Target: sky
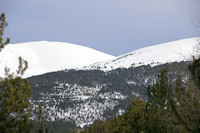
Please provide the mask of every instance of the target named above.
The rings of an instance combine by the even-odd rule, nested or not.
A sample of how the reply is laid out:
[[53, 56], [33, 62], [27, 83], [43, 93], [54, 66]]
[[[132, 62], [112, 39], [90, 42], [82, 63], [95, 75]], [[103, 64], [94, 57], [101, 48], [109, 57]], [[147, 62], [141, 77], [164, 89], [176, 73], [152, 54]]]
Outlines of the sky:
[[200, 12], [200, 0], [0, 0], [0, 13], [4, 12], [7, 18], [8, 26], [5, 31], [5, 37], [11, 37], [11, 43], [17, 43], [33, 41], [54, 41], [67, 42], [85, 46], [116, 56], [144, 47], [166, 42], [187, 38], [196, 37], [200, 31], [195, 25], [195, 20]]

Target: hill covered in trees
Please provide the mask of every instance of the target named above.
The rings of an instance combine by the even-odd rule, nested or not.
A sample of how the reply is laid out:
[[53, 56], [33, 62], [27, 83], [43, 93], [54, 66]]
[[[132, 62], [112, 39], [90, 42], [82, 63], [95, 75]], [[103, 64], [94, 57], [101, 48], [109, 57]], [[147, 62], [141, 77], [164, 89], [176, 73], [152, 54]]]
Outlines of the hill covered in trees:
[[133, 68], [123, 69], [117, 69], [112, 71], [106, 72], [98, 70], [92, 70], [88, 71], [84, 70], [68, 70], [50, 73], [42, 75], [29, 78], [28, 79], [30, 83], [33, 87], [32, 92], [31, 102], [33, 111], [38, 109], [36, 105], [41, 104], [43, 108], [45, 119], [51, 122], [55, 122], [58, 120], [65, 122], [75, 123], [76, 127], [82, 127], [91, 125], [94, 121], [99, 120], [108, 120], [113, 118], [124, 113], [131, 104], [133, 99], [140, 99], [146, 102], [148, 101], [147, 86], [153, 84], [158, 74], [159, 74], [163, 67], [168, 66], [169, 73], [168, 74], [173, 86], [175, 86], [176, 80], [178, 75], [182, 77], [183, 84], [186, 85], [189, 79], [189, 74], [188, 67], [191, 62], [182, 62], [178, 63], [171, 63], [158, 66], [152, 68], [150, 65]]
[[93, 125], [88, 128], [85, 128], [81, 133], [142, 133], [150, 132], [157, 133], [188, 133], [193, 132], [191, 133], [196, 133], [200, 132], [200, 115], [199, 117], [200, 109], [200, 101], [199, 103], [200, 95], [200, 80], [199, 76], [200, 72], [200, 60], [198, 59], [193, 62], [189, 67], [190, 73], [190, 79], [185, 87], [181, 76], [177, 76], [175, 86], [172, 83], [169, 77], [168, 73], [170, 72], [166, 66], [161, 71], [161, 73], [157, 76], [156, 80], [153, 85], [149, 85], [147, 88], [147, 95], [148, 99], [145, 103], [142, 99], [134, 99], [131, 104], [123, 115], [119, 116], [109, 120], [101, 121], [96, 121]]

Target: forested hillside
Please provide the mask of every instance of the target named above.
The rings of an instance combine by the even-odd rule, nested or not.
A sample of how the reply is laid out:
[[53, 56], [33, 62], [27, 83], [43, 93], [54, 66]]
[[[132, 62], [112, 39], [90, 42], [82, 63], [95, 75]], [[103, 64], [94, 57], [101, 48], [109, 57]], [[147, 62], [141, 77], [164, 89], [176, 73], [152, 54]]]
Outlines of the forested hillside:
[[117, 69], [112, 71], [106, 72], [98, 70], [92, 70], [88, 71], [80, 70], [68, 70], [50, 73], [42, 75], [29, 78], [28, 79], [32, 87], [33, 85], [31, 102], [33, 107], [33, 110], [37, 110], [37, 106], [34, 105], [42, 104], [43, 109], [46, 120], [51, 121], [63, 120], [63, 121], [67, 122], [75, 123], [77, 127], [81, 127], [88, 126], [97, 120], [102, 120], [114, 118], [115, 116], [123, 114], [126, 110], [128, 106], [130, 106], [133, 99], [140, 99], [144, 101], [144, 102], [148, 101], [147, 86], [153, 84], [157, 76], [160, 72], [162, 68], [167, 66], [169, 71], [168, 75], [171, 82], [174, 87], [176, 80], [178, 75], [182, 77], [183, 84], [186, 85], [189, 79], [189, 74], [188, 67], [191, 62], [181, 62], [179, 63], [173, 63], [152, 67], [150, 65], [133, 68], [125, 69]]

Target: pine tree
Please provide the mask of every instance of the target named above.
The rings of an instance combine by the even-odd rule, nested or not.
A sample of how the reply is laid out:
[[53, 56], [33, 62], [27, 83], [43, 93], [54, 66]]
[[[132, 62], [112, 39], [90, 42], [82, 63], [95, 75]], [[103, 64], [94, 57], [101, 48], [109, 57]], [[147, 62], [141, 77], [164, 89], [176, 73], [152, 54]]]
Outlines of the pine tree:
[[169, 102], [167, 102], [170, 97], [171, 97], [172, 93], [172, 89], [170, 81], [169, 81], [167, 73], [168, 73], [168, 68], [166, 67], [162, 69], [160, 75], [158, 75], [156, 80], [155, 84], [151, 85], [153, 86], [148, 86], [147, 90], [148, 98], [148, 106], [150, 106], [152, 108], [164, 110], [166, 107], [168, 103]]
[[173, 99], [170, 100], [172, 111], [173, 115], [174, 113], [174, 118], [176, 118], [174, 123], [177, 123], [178, 126], [176, 126], [179, 131], [192, 132], [196, 133], [200, 132], [200, 76], [199, 78], [200, 70], [200, 59], [196, 59], [198, 60], [194, 60], [192, 64], [189, 66], [190, 74], [191, 72], [191, 77], [189, 81], [187, 89], [185, 86], [183, 90], [181, 85], [178, 85], [179, 91], [176, 92], [176, 94]]
[[1, 87], [0, 95], [0, 99], [1, 103], [0, 107], [0, 132], [26, 132], [30, 131], [31, 123], [29, 120], [30, 116], [30, 110], [29, 106], [30, 104], [28, 98], [30, 97], [31, 93], [31, 89], [27, 80], [19, 77], [14, 78], [12, 77], [11, 77], [3, 79], [0, 83], [0, 89]]
[[[39, 124], [40, 126], [38, 130], [38, 133], [43, 133], [44, 127], [44, 120], [43, 115], [42, 108], [41, 104], [39, 104], [38, 117]], [[45, 131], [48, 132], [48, 130]]]
[[2, 13], [0, 17], [0, 52], [4, 47], [4, 46], [10, 42], [10, 40], [8, 37], [4, 43], [3, 40], [4, 30], [7, 25], [6, 18], [4, 13]]
[[[3, 133], [28, 133], [31, 131], [32, 123], [30, 120], [30, 117], [31, 113], [29, 105], [30, 105], [29, 99], [31, 95], [31, 88], [29, 84], [28, 80], [21, 78], [21, 77], [28, 66], [26, 61], [21, 58], [19, 58], [19, 68], [16, 74], [10, 74], [8, 68], [5, 69], [6, 73], [5, 78], [1, 78], [0, 81], [0, 132]], [[0, 50], [2, 50], [5, 45], [9, 43], [9, 37], [4, 43], [3, 40], [3, 35], [5, 27], [7, 26], [5, 14], [3, 12], [0, 17]]]
[[127, 110], [127, 112], [123, 115], [123, 119], [122, 123], [123, 131], [125, 133], [140, 133], [145, 131], [145, 113], [146, 103], [143, 101], [139, 99], [134, 99], [136, 100], [133, 100], [131, 105]]
[[[6, 132], [10, 133], [15, 132], [30, 132], [31, 124], [30, 120], [29, 119], [31, 114], [29, 106], [30, 105], [29, 98], [31, 95], [31, 88], [28, 81], [18, 76], [16, 77], [15, 78], [13, 74], [7, 74], [7, 78], [2, 78], [0, 82], [0, 104], [1, 102], [0, 109], [0, 132]], [[18, 71], [18, 72], [22, 74], [25, 69], [25, 67], [21, 67]], [[21, 59], [19, 64], [23, 64]]]
[[166, 132], [167, 120], [166, 112], [168, 111], [168, 107], [169, 103], [168, 100], [171, 98], [172, 94], [172, 88], [167, 74], [168, 72], [168, 68], [166, 67], [164, 67], [161, 71], [157, 78], [155, 82], [152, 86], [148, 86], [147, 88], [147, 92], [148, 100], [145, 112], [146, 124], [146, 130], [149, 132]]

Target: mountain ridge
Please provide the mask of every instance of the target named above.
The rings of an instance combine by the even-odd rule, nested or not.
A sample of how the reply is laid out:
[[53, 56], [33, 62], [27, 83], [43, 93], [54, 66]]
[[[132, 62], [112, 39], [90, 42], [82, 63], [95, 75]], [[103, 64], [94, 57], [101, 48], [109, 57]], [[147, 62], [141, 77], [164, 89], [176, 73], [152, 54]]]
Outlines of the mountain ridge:
[[116, 57], [113, 59], [105, 61], [95, 63], [88, 66], [85, 66], [81, 69], [90, 70], [88, 69], [93, 69], [93, 70], [97, 69], [105, 71], [108, 71], [119, 68], [123, 68], [136, 67], [144, 65], [149, 65], [154, 66], [172, 62], [191, 61], [193, 58], [193, 56], [197, 57], [199, 53], [198, 53], [200, 49], [199, 42], [200, 37], [195, 37], [197, 38], [193, 38], [183, 39], [175, 41], [164, 43], [159, 44], [146, 47], [136, 50], [120, 56]]
[[[79, 70], [97, 70], [110, 71], [114, 69], [121, 68], [125, 68], [136, 67], [144, 65], [149, 65], [154, 66], [172, 62], [191, 61], [193, 56], [197, 56], [199, 53], [200, 47], [198, 44], [200, 37], [191, 38], [174, 41], [146, 47], [139, 49], [117, 57], [112, 56], [87, 47], [75, 44], [68, 43], [62, 42], [51, 42], [45, 41], [27, 42], [14, 44], [10, 44], [6, 45], [2, 52], [0, 52], [0, 66], [5, 67], [11, 68], [11, 72], [15, 72], [18, 67], [18, 57], [20, 56], [28, 61], [29, 65], [28, 69], [25, 73], [24, 77], [29, 77], [62, 70], [76, 69]], [[0, 69], [0, 77], [4, 76], [4, 69]]]

